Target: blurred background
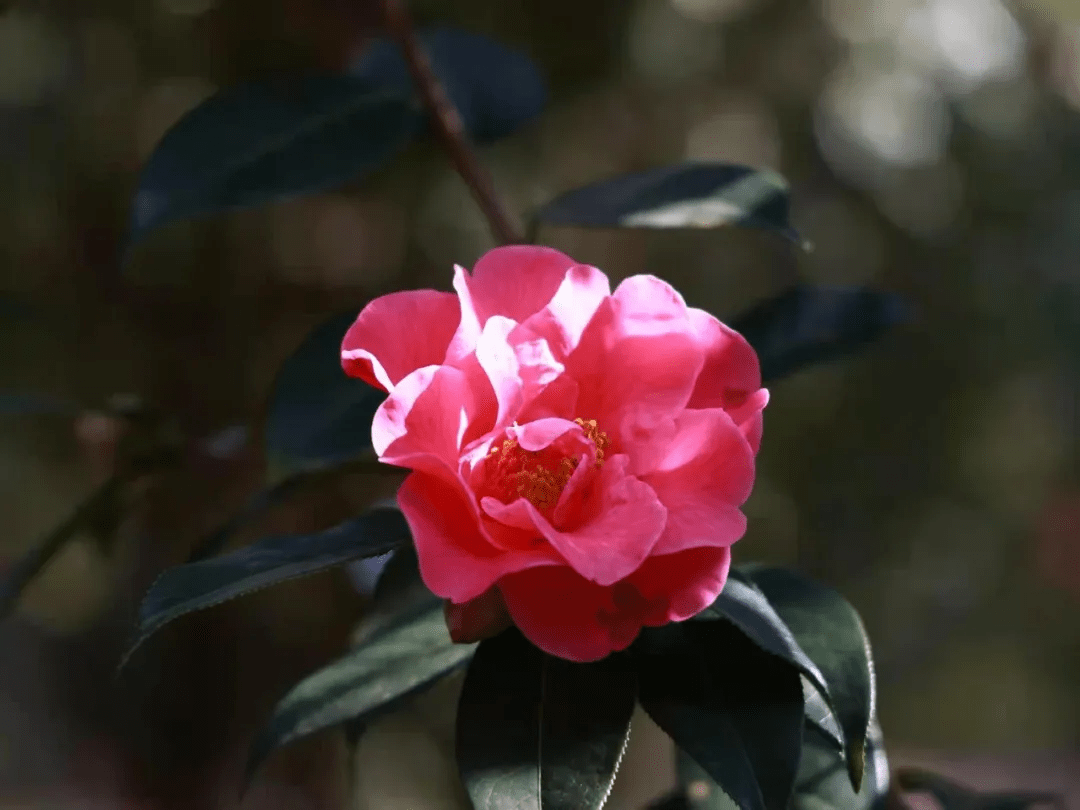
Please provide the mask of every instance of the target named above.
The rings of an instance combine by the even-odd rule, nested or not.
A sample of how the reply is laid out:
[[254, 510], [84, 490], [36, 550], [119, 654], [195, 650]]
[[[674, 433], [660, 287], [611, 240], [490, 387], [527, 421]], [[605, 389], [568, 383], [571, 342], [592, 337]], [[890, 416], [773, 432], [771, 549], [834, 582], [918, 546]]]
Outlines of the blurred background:
[[[562, 191], [607, 176], [691, 158], [777, 168], [791, 181], [794, 224], [815, 248], [798, 256], [773, 235], [731, 230], [672, 233], [543, 229], [539, 239], [618, 278], [647, 271], [673, 282], [690, 302], [725, 318], [799, 277], [817, 282], [869, 284], [900, 292], [916, 305], [916, 321], [852, 357], [773, 385], [748, 532], [735, 557], [794, 565], [842, 590], [863, 614], [877, 655], [881, 725], [893, 760], [919, 762], [993, 787], [1019, 783], [1061, 789], [1080, 772], [1080, 145], [1080, 6], [1061, 0], [591, 0], [416, 0], [417, 19], [488, 34], [531, 55], [550, 81], [550, 107], [529, 127], [481, 152], [507, 201], [523, 214]], [[343, 647], [364, 603], [344, 571], [281, 586], [177, 623], [114, 676], [139, 597], [161, 568], [182, 561], [198, 537], [226, 517], [266, 478], [257, 432], [274, 371], [319, 321], [396, 287], [449, 287], [454, 262], [469, 265], [494, 243], [467, 190], [432, 142], [414, 145], [388, 170], [336, 192], [160, 229], [135, 250], [125, 272], [117, 264], [139, 167], [165, 130], [218, 87], [283, 71], [342, 67], [358, 57], [369, 20], [346, 0], [17, 0], [0, 4], [0, 390], [82, 407], [29, 416], [0, 407], [0, 569], [46, 534], [110, 473], [121, 424], [96, 413], [119, 395], [151, 402], [187, 435], [209, 437], [197, 462], [155, 477], [135, 514], [108, 537], [80, 536], [57, 557], [0, 629], [0, 807], [232, 807], [244, 745], [282, 691]], [[341, 741], [326, 735], [277, 755], [246, 801], [248, 807], [343, 807], [348, 789]], [[360, 479], [279, 508], [247, 534], [323, 527], [395, 488]]]

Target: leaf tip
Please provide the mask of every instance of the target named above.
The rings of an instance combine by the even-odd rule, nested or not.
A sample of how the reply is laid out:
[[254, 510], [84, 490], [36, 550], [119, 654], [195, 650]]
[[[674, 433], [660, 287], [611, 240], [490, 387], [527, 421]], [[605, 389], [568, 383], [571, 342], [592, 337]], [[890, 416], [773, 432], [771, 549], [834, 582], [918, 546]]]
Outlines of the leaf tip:
[[866, 760], [866, 751], [865, 740], [854, 741], [849, 750], [847, 760], [849, 776], [851, 781], [852, 786], [856, 794], [860, 792], [864, 776]]

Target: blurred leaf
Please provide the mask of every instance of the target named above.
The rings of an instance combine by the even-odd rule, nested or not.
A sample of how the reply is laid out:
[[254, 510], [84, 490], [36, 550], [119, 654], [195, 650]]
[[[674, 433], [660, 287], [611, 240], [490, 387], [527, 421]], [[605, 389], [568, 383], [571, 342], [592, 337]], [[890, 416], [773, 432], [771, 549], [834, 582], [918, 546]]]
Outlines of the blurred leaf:
[[124, 663], [141, 643], [167, 623], [185, 614], [217, 605], [259, 589], [318, 572], [355, 559], [384, 553], [411, 541], [408, 526], [399, 510], [378, 509], [317, 534], [269, 537], [226, 555], [174, 567], [161, 574], [148, 591], [140, 607], [137, 638], [125, 657]]
[[396, 91], [375, 88], [353, 77], [329, 74], [247, 83], [222, 90], [192, 110], [167, 132], [143, 168], [130, 217], [128, 245], [136, 243], [151, 229], [166, 222], [270, 202], [341, 185], [378, 168], [407, 144], [417, 131], [421, 113], [410, 98]]
[[[706, 621], [725, 620], [732, 623], [748, 638], [763, 650], [785, 661], [800, 672], [821, 694], [827, 705], [831, 698], [825, 676], [803, 650], [789, 628], [769, 603], [765, 596], [751, 583], [740, 580], [741, 572], [734, 568], [721, 593], [712, 605], [693, 617], [692, 621]], [[837, 745], [843, 747], [842, 738], [837, 737]]]
[[875, 708], [876, 689], [870, 645], [861, 620], [854, 608], [836, 591], [783, 568], [757, 568], [751, 575], [754, 584], [764, 593], [775, 610], [789, 627], [802, 648], [821, 670], [828, 684], [836, 717], [844, 733], [849, 773], [854, 788], [859, 791], [865, 766], [865, 742]]
[[630, 733], [630, 721], [636, 701], [637, 681], [626, 657], [618, 654], [594, 663], [574, 663], [542, 653], [513, 629], [481, 643], [469, 667], [459, 702], [457, 725], [457, 757], [462, 779], [477, 810], [501, 810], [505, 808], [545, 810], [599, 810], [609, 794]]
[[907, 304], [895, 294], [867, 288], [811, 286], [800, 285], [755, 306], [747, 312], [729, 321], [730, 326], [745, 337], [758, 354], [765, 384], [810, 365], [830, 360], [848, 353], [881, 336], [891, 327], [908, 319], [910, 314]]
[[443, 600], [431, 592], [423, 582], [419, 572], [415, 547], [410, 544], [395, 550], [378, 579], [371, 601], [354, 635], [354, 643], [360, 644], [394, 627], [418, 613], [442, 604]]
[[375, 413], [387, 394], [360, 380], [346, 375], [341, 366], [341, 344], [346, 332], [358, 316], [360, 310], [351, 310], [329, 320], [312, 331], [280, 368], [272, 389], [265, 433], [268, 455], [282, 457], [293, 464], [312, 465], [329, 464], [351, 458], [371, 449], [371, 429]]
[[615, 228], [713, 228], [726, 225], [740, 225], [771, 230], [793, 241], [801, 241], [790, 225], [787, 182], [775, 172], [734, 165], [687, 163], [626, 175], [592, 184], [561, 195], [536, 212], [536, 220], [547, 224]]
[[1047, 805], [1066, 810], [1063, 796], [1047, 792], [1033, 791], [988, 792], [975, 791], [943, 776], [918, 769], [905, 768], [898, 771], [896, 775], [898, 786], [905, 792], [927, 793], [933, 796], [944, 810], [1021, 810], [1040, 805]]
[[245, 786], [269, 754], [275, 749], [316, 732], [352, 721], [355, 726], [363, 725], [464, 663], [473, 655], [476, 645], [452, 643], [446, 628], [442, 609], [439, 605], [364, 644], [354, 647], [340, 659], [300, 682], [278, 703], [269, 722], [259, 734], [250, 750], [245, 779]]
[[0, 392], [0, 415], [54, 415], [75, 416], [83, 410], [80, 406], [62, 399], [45, 395]]
[[[419, 31], [418, 36], [447, 95], [457, 109], [466, 129], [477, 142], [486, 143], [510, 135], [539, 114], [545, 106], [547, 92], [545, 82], [536, 65], [528, 56], [487, 37], [455, 28], [442, 27]], [[349, 71], [351, 75], [370, 81], [373, 85], [411, 93], [413, 82], [399, 46], [391, 40], [383, 38], [369, 42]]]

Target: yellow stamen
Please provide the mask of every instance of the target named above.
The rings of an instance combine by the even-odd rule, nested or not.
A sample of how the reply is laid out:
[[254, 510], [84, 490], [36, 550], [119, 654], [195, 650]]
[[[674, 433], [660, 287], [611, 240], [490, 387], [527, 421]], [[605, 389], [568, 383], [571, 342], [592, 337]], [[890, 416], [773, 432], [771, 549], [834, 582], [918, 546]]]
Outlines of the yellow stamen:
[[[513, 492], [527, 499], [538, 509], [543, 511], [554, 507], [579, 463], [579, 458], [562, 458], [554, 469], [541, 463], [540, 452], [523, 450], [515, 439], [504, 439], [501, 443], [493, 446], [488, 455], [496, 460], [496, 476], [509, 484]], [[599, 429], [595, 420], [584, 420], [579, 418], [574, 421], [584, 429], [585, 436], [595, 444], [596, 467], [602, 466], [604, 458], [604, 451], [609, 443], [608, 435]]]

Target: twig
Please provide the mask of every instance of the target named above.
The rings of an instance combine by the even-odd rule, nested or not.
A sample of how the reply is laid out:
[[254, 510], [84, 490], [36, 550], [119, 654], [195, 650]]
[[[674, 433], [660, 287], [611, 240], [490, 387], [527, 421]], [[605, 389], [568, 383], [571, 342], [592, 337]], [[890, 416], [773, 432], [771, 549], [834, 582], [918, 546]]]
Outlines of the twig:
[[431, 116], [435, 130], [457, 171], [467, 184], [487, 220], [493, 234], [501, 244], [517, 244], [523, 241], [520, 231], [496, 191], [489, 172], [479, 160], [459, 114], [432, 69], [429, 58], [416, 38], [412, 22], [403, 0], [381, 0], [387, 29], [401, 47], [409, 70], [425, 107]]
[[349, 473], [369, 473], [388, 474], [402, 471], [367, 457], [348, 461], [332, 467], [301, 471], [291, 474], [272, 486], [253, 495], [243, 507], [217, 528], [202, 538], [189, 553], [187, 563], [197, 562], [220, 554], [234, 534], [241, 528], [262, 515], [271, 508], [286, 500], [314, 482]]
[[58, 526], [37, 546], [15, 563], [0, 588], [0, 618], [6, 617], [15, 606], [24, 589], [76, 532], [92, 521], [101, 509], [105, 508], [120, 492], [123, 486], [128, 483], [128, 477], [120, 474], [115, 474], [92, 494], [80, 504], [68, 518]]

